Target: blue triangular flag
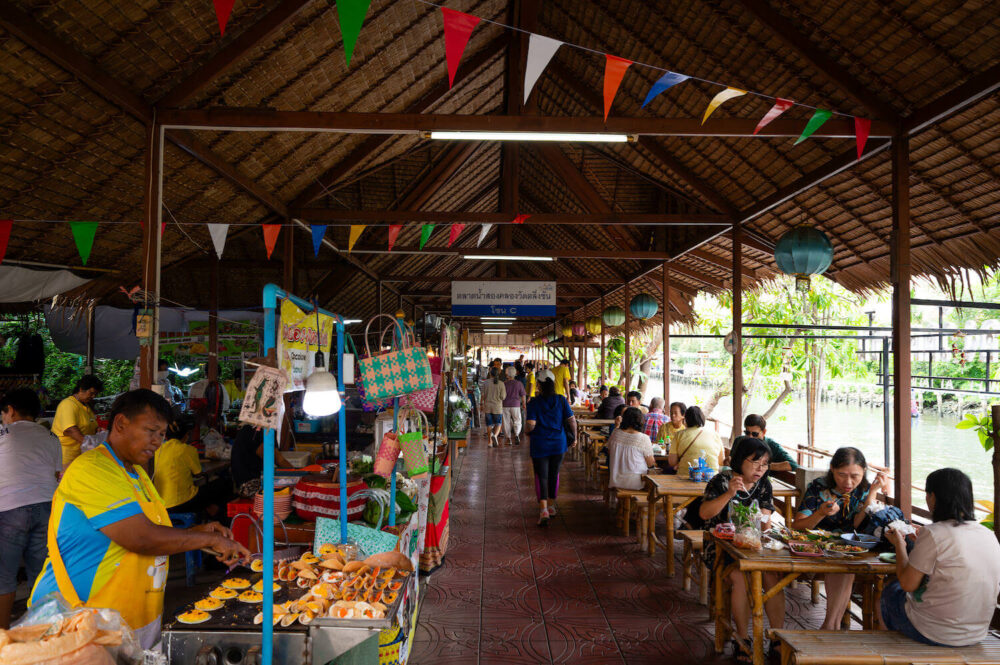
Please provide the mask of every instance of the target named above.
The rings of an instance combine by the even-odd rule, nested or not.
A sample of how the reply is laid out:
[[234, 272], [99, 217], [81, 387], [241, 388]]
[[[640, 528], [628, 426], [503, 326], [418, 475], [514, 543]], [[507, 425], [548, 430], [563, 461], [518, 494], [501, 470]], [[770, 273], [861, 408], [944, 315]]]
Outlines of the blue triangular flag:
[[318, 256], [320, 250], [327, 226], [325, 225], [310, 225], [314, 250], [314, 255]]
[[642, 109], [651, 101], [666, 90], [690, 78], [689, 76], [674, 72], [668, 71], [655, 83], [649, 91], [642, 105]]

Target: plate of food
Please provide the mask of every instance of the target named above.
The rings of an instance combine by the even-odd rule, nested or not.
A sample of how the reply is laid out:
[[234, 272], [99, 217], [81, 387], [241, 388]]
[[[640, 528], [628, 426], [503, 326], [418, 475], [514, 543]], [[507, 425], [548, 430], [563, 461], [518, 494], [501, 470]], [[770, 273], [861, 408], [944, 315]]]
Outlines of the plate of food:
[[820, 546], [812, 542], [792, 541], [788, 543], [789, 549], [793, 555], [799, 556], [818, 557], [823, 556], [823, 550]]
[[861, 554], [867, 552], [867, 548], [857, 545], [853, 545], [846, 543], [826, 543], [823, 548], [828, 552], [832, 552], [840, 554], [849, 555]]
[[814, 541], [829, 540], [837, 537], [838, 535], [831, 531], [820, 529], [812, 529], [806, 531], [806, 537], [810, 540]]
[[844, 533], [841, 537], [842, 541], [850, 545], [861, 547], [866, 550], [874, 549], [881, 541], [880, 538], [872, 535], [853, 533]]

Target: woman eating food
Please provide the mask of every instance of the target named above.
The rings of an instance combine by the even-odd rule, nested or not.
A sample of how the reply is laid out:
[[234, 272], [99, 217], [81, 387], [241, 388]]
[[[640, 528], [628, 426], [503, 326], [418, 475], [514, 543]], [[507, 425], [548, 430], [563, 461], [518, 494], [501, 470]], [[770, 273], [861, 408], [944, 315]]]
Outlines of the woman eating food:
[[[774, 510], [772, 485], [768, 476], [770, 448], [760, 440], [750, 437], [739, 437], [734, 443], [731, 469], [720, 472], [709, 481], [699, 507], [699, 517], [705, 521], [705, 530], [711, 530], [718, 524], [730, 522], [729, 508], [732, 500], [749, 507], [755, 500], [766, 522], [761, 524], [762, 531], [769, 527], [769, 516]], [[731, 601], [736, 637], [749, 642], [750, 607], [744, 577], [738, 570], [729, 575], [731, 586]], [[782, 628], [785, 612], [785, 600], [783, 590], [765, 603], [765, 610], [771, 629]], [[709, 569], [713, 569], [716, 553], [714, 539], [706, 539], [703, 557]], [[733, 639], [732, 646], [734, 656], [739, 663], [750, 663], [750, 651], [745, 652], [740, 648], [740, 641]], [[769, 571], [763, 575], [765, 587], [771, 587], [779, 582], [781, 574]]]
[[987, 637], [1000, 586], [1000, 545], [992, 531], [977, 523], [974, 513], [972, 483], [968, 476], [958, 469], [944, 468], [933, 472], [926, 478], [926, 502], [934, 523], [919, 529], [912, 551], [908, 555], [904, 535], [896, 530], [888, 529], [884, 535], [895, 547], [898, 580], [885, 587], [881, 601], [881, 620], [886, 629], [895, 630], [918, 642], [931, 645], [956, 647], [972, 645]]
[[[867, 480], [867, 464], [863, 453], [855, 447], [844, 447], [838, 449], [832, 457], [828, 474], [813, 481], [805, 490], [797, 512], [790, 526], [795, 530], [821, 529], [831, 531], [852, 532], [859, 528], [866, 517], [868, 508], [876, 499], [879, 491], [886, 491], [886, 477], [880, 472], [872, 483]], [[822, 630], [837, 630], [849, 604], [854, 578], [854, 574], [826, 574], [824, 581], [827, 597], [827, 608]]]
[[678, 433], [686, 428], [685, 418], [686, 406], [683, 402], [672, 402], [669, 408], [669, 421], [660, 427], [656, 435], [656, 441], [664, 441], [673, 437]]

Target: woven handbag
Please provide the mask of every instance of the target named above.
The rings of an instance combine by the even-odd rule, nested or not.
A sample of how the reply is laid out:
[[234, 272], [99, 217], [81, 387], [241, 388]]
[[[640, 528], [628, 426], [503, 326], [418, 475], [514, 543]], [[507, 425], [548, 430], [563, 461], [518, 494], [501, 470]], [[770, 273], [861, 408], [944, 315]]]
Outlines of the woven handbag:
[[[429, 467], [427, 451], [425, 446], [426, 434], [430, 428], [427, 418], [420, 410], [410, 409], [405, 413], [400, 412], [398, 420], [400, 430], [409, 429], [399, 435], [399, 442], [402, 452], [407, 475], [412, 478], [429, 472]], [[414, 417], [420, 424], [415, 426], [410, 424], [409, 417]]]
[[433, 386], [431, 388], [413, 393], [406, 396], [402, 399], [401, 404], [411, 408], [418, 409], [426, 413], [434, 413], [437, 409], [438, 395], [441, 382], [441, 358], [437, 356], [429, 359], [429, 364], [431, 368]]
[[375, 459], [373, 469], [374, 473], [384, 478], [389, 479], [394, 470], [396, 462], [400, 454], [400, 446], [397, 434], [393, 431], [389, 431], [384, 434]]
[[[370, 319], [365, 334], [365, 344], [368, 357], [359, 360], [359, 379], [363, 386], [366, 400], [370, 402], [403, 396], [433, 387], [432, 375], [426, 351], [414, 345], [411, 331], [400, 321], [386, 314], [380, 314]], [[392, 330], [392, 350], [375, 355], [371, 354], [369, 343], [369, 332], [372, 322], [381, 317], [388, 317], [393, 321], [393, 325], [386, 328], [380, 336], [384, 339], [386, 332]]]

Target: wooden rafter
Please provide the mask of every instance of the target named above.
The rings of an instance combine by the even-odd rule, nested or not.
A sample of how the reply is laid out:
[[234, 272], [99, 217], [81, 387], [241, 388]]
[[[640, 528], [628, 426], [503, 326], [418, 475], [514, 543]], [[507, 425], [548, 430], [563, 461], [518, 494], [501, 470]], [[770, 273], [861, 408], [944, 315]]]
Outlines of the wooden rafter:
[[[514, 225], [513, 218], [508, 212], [492, 212], [440, 210], [418, 210], [401, 205], [399, 210], [377, 210], [373, 209], [345, 210], [322, 208], [290, 209], [289, 215], [300, 219], [335, 225], [346, 225], [363, 223], [367, 225], [388, 225], [400, 223], [473, 223], [503, 225]], [[524, 227], [557, 225], [568, 226], [598, 225], [603, 226], [702, 226], [721, 227], [730, 223], [730, 218], [723, 215], [705, 214], [633, 213], [598, 212], [594, 213], [534, 213], [522, 223]], [[496, 183], [491, 183], [490, 190], [495, 189]]]

